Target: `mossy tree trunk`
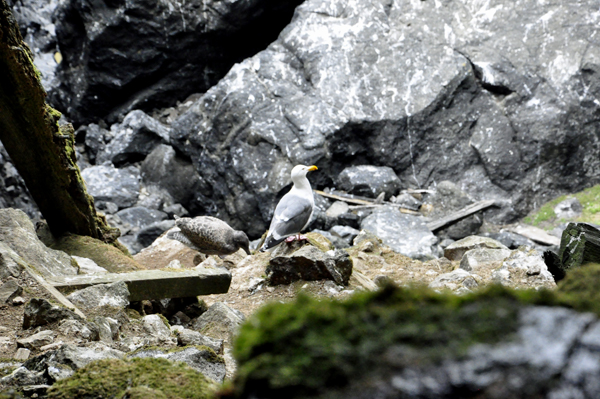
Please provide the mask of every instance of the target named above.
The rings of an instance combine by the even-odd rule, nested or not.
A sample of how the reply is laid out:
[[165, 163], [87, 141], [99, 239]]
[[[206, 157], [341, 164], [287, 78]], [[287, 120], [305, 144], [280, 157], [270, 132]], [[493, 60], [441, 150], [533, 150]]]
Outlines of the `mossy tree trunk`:
[[92, 197], [88, 195], [78, 167], [76, 163], [73, 128], [70, 124], [59, 127], [58, 122], [61, 114], [45, 103], [46, 94], [40, 82], [39, 72], [33, 64], [33, 55], [21, 36], [10, 7], [5, 0], [0, 0], [0, 138], [19, 173], [25, 182], [53, 234], [59, 236], [68, 233], [89, 236], [111, 243], [119, 236], [118, 229], [110, 228], [102, 216], [96, 213]]

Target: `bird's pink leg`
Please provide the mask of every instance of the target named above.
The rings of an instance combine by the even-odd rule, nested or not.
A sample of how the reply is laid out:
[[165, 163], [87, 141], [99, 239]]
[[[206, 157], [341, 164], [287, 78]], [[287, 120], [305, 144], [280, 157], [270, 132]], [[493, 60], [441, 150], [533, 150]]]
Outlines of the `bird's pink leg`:
[[286, 238], [285, 242], [288, 243], [290, 243], [294, 241], [307, 241], [308, 239], [305, 235], [299, 234], [295, 235], [293, 235]]

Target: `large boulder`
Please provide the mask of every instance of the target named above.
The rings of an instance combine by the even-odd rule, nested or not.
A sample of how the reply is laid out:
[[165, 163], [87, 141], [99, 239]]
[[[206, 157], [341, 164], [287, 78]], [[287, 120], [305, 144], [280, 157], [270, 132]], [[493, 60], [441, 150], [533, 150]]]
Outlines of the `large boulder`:
[[387, 198], [397, 194], [401, 187], [401, 182], [392, 168], [386, 166], [380, 167], [369, 165], [361, 165], [345, 168], [340, 174], [336, 182], [337, 187], [350, 193], [374, 198], [378, 197], [383, 192]]
[[289, 284], [296, 281], [301, 280], [311, 281], [318, 280], [332, 280], [339, 285], [347, 285], [352, 272], [352, 261], [347, 252], [341, 250], [324, 252], [312, 245], [306, 245], [296, 251], [288, 255], [278, 256], [274, 256], [270, 261], [266, 271], [267, 277], [271, 285]]
[[175, 150], [170, 146], [162, 144], [155, 147], [153, 151], [146, 157], [141, 166], [141, 175], [143, 184], [147, 186], [156, 185], [166, 190], [171, 196], [175, 202], [181, 204], [191, 211], [197, 211], [198, 205], [211, 196], [212, 188], [205, 183], [196, 172], [191, 162], [176, 154]]
[[[297, 8], [293, 21], [267, 49], [237, 65], [173, 123], [172, 143], [191, 158], [199, 174], [214, 190], [212, 195], [219, 217], [229, 220], [240, 211], [237, 203], [227, 203], [228, 198], [244, 198], [243, 205], [253, 210], [255, 218], [267, 223], [282, 188], [274, 182], [293, 164], [317, 164], [319, 171], [310, 177], [314, 187], [329, 187], [343, 169], [353, 165], [379, 165], [392, 167], [405, 188], [422, 188], [450, 178], [475, 200], [492, 198], [506, 201], [501, 209], [489, 212], [494, 222], [507, 222], [526, 214], [534, 205], [565, 191], [574, 191], [600, 181], [600, 169], [595, 167], [599, 154], [595, 148], [598, 105], [594, 101], [600, 94], [600, 46], [588, 43], [599, 22], [595, 6], [584, 2], [564, 4], [537, 1], [469, 3], [453, 0], [435, 7], [426, 2], [381, 2], [308, 0]], [[253, 221], [238, 221], [235, 228], [248, 230]]]
[[23, 329], [27, 329], [42, 326], [60, 321], [60, 320], [69, 319], [82, 320], [79, 316], [69, 309], [59, 306], [53, 305], [45, 299], [37, 298], [32, 298], [26, 305], [24, 309], [23, 322]]
[[100, 202], [107, 202], [116, 204], [119, 209], [133, 206], [137, 201], [140, 189], [140, 172], [136, 167], [130, 166], [123, 168], [116, 168], [110, 164], [89, 167], [82, 171], [82, 176], [85, 181], [88, 193], [93, 196], [97, 204]]
[[[12, 251], [10, 251], [5, 247], [0, 247], [0, 257], [8, 263], [8, 269], [15, 273], [19, 268], [18, 264], [23, 261], [30, 265], [37, 271], [44, 276], [55, 276], [76, 275], [77, 271], [76, 262], [66, 253], [48, 248], [42, 243], [36, 234], [36, 230], [28, 216], [23, 211], [9, 208], [7, 209], [0, 209], [0, 241], [8, 246]], [[0, 275], [5, 274], [1, 270]], [[19, 256], [15, 257], [15, 253]]]
[[44, 372], [45, 383], [52, 384], [57, 381], [71, 376], [78, 370], [95, 361], [103, 359], [120, 359], [124, 357], [124, 353], [101, 344], [89, 347], [80, 347], [70, 344], [66, 344], [55, 350], [48, 351], [40, 355], [30, 359], [22, 365], [24, 368], [33, 372]]
[[378, 237], [388, 246], [396, 252], [415, 259], [431, 259], [439, 256], [437, 244], [438, 240], [429, 229], [421, 218], [415, 216], [402, 213], [398, 210], [390, 207], [384, 207], [374, 211], [371, 215], [367, 216], [361, 223], [361, 229], [366, 230], [374, 234]]
[[142, 160], [161, 142], [168, 141], [170, 129], [140, 110], [134, 110], [126, 115], [122, 123], [111, 125], [111, 134], [114, 138], [98, 152], [96, 161], [99, 165], [108, 161], [118, 166], [126, 163], [136, 162]]
[[218, 81], [234, 63], [259, 51], [272, 41], [289, 20], [294, 8], [300, 1], [253, 0], [240, 2], [199, 1], [151, 0], [84, 2], [71, 0], [62, 2], [53, 17], [56, 26], [56, 36], [63, 58], [58, 70], [61, 86], [49, 92], [51, 102], [78, 124], [105, 118], [110, 122], [115, 121], [119, 115], [135, 108], [151, 109], [173, 105], [193, 92], [203, 92]]

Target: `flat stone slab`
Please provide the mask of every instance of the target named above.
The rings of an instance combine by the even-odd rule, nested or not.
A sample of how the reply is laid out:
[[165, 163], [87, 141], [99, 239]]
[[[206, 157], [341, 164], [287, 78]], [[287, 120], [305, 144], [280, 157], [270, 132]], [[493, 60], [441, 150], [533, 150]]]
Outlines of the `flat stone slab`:
[[151, 299], [175, 298], [214, 294], [227, 293], [231, 282], [231, 274], [227, 269], [208, 268], [196, 267], [198, 268], [174, 271], [146, 270], [124, 273], [110, 273], [94, 275], [60, 276], [48, 277], [48, 282], [57, 289], [80, 289], [99, 284], [111, 284], [122, 280], [127, 284], [130, 294], [129, 301], [136, 301]]

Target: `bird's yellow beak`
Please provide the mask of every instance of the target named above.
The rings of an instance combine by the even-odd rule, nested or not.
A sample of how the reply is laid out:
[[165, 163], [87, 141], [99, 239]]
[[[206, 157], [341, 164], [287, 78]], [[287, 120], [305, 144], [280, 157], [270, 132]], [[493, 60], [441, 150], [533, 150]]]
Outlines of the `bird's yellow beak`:
[[317, 166], [313, 165], [309, 167], [308, 170], [309, 171], [313, 171], [318, 170]]

